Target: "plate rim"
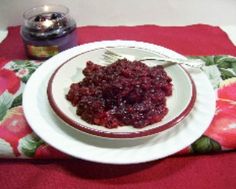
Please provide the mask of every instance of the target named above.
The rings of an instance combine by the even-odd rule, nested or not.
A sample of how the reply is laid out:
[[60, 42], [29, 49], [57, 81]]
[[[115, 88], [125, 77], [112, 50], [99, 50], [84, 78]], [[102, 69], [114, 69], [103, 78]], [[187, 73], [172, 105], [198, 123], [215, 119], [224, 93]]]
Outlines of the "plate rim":
[[[187, 116], [191, 111], [195, 103], [196, 99], [196, 87], [194, 82], [191, 76], [187, 70], [182, 66], [180, 65], [175, 65], [177, 66], [185, 72], [191, 84], [191, 97], [186, 107], [175, 117], [166, 123], [157, 127], [155, 127], [151, 129], [142, 130], [138, 130], [133, 132], [112, 132], [99, 130], [94, 128], [94, 129], [81, 124], [70, 118], [65, 114], [57, 104], [53, 96], [53, 82], [55, 78], [56, 75], [64, 65], [68, 63], [75, 58], [78, 57], [83, 54], [96, 50], [108, 48], [115, 48], [118, 46], [110, 46], [106, 47], [103, 47], [91, 49], [87, 51], [80, 53], [77, 54], [70, 58], [66, 61], [61, 63], [61, 65], [56, 68], [51, 75], [49, 80], [48, 82], [47, 91], [47, 95], [49, 102], [50, 105], [55, 114], [64, 122], [69, 126], [74, 127], [74, 128], [86, 133], [89, 134], [101, 137], [112, 138], [137, 138], [149, 136], [163, 131], [175, 126]], [[128, 48], [132, 48], [137, 49], [137, 47], [133, 46], [125, 47]], [[144, 50], [146, 49], [139, 48], [138, 49]]]
[[[123, 165], [149, 162], [166, 157], [175, 153], [192, 143], [204, 133], [208, 127], [215, 113], [216, 97], [215, 93], [206, 75], [202, 71], [198, 72], [191, 72], [192, 77], [196, 83], [197, 89], [202, 87], [208, 90], [197, 90], [197, 99], [193, 110], [187, 118], [180, 122], [180, 127], [174, 127], [161, 133], [161, 139], [164, 141], [159, 141], [154, 144], [145, 143], [138, 149], [131, 146], [119, 150], [121, 157], [117, 156], [113, 148], [106, 148], [106, 146], [95, 146], [88, 143], [84, 143], [80, 138], [75, 138], [71, 135], [67, 133], [60, 133], [60, 126], [58, 126], [53, 117], [48, 115], [49, 114], [48, 103], [46, 96], [46, 87], [44, 87], [49, 78], [48, 73], [54, 69], [54, 65], [49, 63], [54, 63], [58, 65], [56, 61], [71, 57], [68, 53], [68, 51], [73, 55], [75, 50], [67, 50], [60, 55], [52, 57], [50, 61], [43, 63], [47, 65], [40, 66], [27, 82], [23, 95], [23, 100], [22, 104], [25, 116], [26, 119], [33, 131], [46, 142], [56, 149], [74, 157], [93, 162], [109, 164]], [[94, 45], [103, 46], [103, 43], [114, 44], [118, 43], [124, 44], [129, 43], [136, 44], [146, 44], [151, 48], [153, 45], [164, 51], [165, 54], [178, 58], [185, 58], [184, 56], [167, 48], [153, 44], [139, 41], [117, 40], [107, 40], [105, 41], [93, 42], [80, 46], [82, 49], [89, 48]], [[44, 99], [36, 93], [39, 92], [39, 87], [43, 87], [45, 91]], [[127, 158], [131, 151], [137, 153], [133, 158]], [[44, 108], [47, 104], [47, 108], [44, 113], [38, 108]], [[206, 100], [201, 97], [202, 95], [206, 97], [211, 97], [210, 100]], [[147, 149], [152, 150], [152, 153], [145, 154]], [[208, 104], [208, 109], [206, 112], [204, 103]], [[42, 100], [46, 104], [42, 107], [40, 100]], [[195, 119], [200, 117], [198, 116], [204, 116], [202, 119]], [[50, 126], [51, 121], [53, 121], [54, 126]], [[145, 153], [140, 156], [139, 155], [140, 151]], [[39, 112], [40, 116], [32, 116], [37, 114]], [[45, 113], [50, 117], [45, 118]], [[74, 47], [80, 52], [80, 48]], [[153, 138], [159, 137], [159, 133]], [[202, 80], [207, 82], [198, 82]], [[50, 133], [53, 130], [55, 134]], [[174, 141], [175, 145], [169, 145], [173, 143]], [[202, 98], [204, 101], [200, 103]], [[90, 141], [91, 136], [88, 136]], [[157, 150], [161, 147], [162, 150]], [[179, 139], [178, 143], [175, 142]]]

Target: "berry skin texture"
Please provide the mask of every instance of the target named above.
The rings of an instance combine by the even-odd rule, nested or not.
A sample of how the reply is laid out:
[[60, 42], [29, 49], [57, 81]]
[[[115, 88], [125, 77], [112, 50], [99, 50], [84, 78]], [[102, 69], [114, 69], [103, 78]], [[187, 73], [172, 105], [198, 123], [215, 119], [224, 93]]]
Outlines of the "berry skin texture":
[[77, 113], [81, 118], [89, 123], [104, 126], [108, 128], [114, 128], [125, 125], [130, 125], [136, 128], [141, 128], [154, 123], [161, 121], [168, 112], [168, 108], [166, 106], [166, 97], [172, 95], [172, 86], [171, 79], [167, 74], [162, 66], [149, 67], [140, 61], [133, 61], [133, 62], [123, 59], [115, 62], [107, 66], [100, 66], [88, 60], [86, 68], [82, 71], [85, 77], [81, 82], [71, 84], [70, 89], [66, 97], [72, 105], [77, 107]]

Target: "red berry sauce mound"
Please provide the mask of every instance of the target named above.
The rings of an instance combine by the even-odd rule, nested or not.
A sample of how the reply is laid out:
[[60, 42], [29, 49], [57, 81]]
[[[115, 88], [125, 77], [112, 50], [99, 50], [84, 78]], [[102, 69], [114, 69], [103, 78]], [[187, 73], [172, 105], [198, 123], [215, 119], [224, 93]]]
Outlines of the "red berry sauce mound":
[[140, 61], [134, 61], [132, 62], [125, 59], [117, 61], [110, 65], [106, 66], [100, 66], [88, 60], [86, 68], [82, 71], [85, 77], [81, 82], [71, 84], [70, 89], [66, 97], [72, 104], [72, 105], [77, 107], [76, 113], [84, 120], [89, 123], [103, 126], [107, 128], [115, 128], [119, 126], [130, 125], [136, 128], [142, 128], [148, 125], [161, 121], [163, 117], [167, 114], [168, 110], [166, 106], [166, 96], [170, 96], [172, 93], [172, 80], [164, 70], [162, 66], [149, 67]]

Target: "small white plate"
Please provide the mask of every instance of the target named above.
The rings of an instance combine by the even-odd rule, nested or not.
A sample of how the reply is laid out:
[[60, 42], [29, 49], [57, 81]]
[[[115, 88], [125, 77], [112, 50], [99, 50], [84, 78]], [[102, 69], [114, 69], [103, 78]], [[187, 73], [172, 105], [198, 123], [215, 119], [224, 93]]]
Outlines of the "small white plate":
[[[146, 136], [158, 133], [174, 126], [188, 115], [194, 104], [196, 96], [196, 88], [189, 74], [181, 66], [177, 64], [166, 67], [165, 70], [172, 79], [173, 89], [172, 95], [167, 98], [167, 103], [168, 113], [161, 121], [143, 128], [135, 128], [131, 126], [124, 126], [111, 129], [102, 126], [89, 124], [76, 115], [76, 107], [73, 107], [69, 101], [65, 97], [69, 90], [71, 84], [81, 81], [84, 77], [82, 71], [86, 66], [86, 61], [91, 61], [95, 63], [102, 64], [102, 57], [105, 51], [105, 48], [97, 48], [96, 46], [91, 50], [85, 51], [68, 60], [64, 63], [53, 73], [51, 78], [50, 78], [47, 92], [50, 105], [56, 114], [69, 125], [87, 133], [103, 137], [118, 138], [133, 138]], [[155, 53], [155, 51], [151, 51], [148, 49], [137, 47], [111, 46], [106, 48], [118, 53], [131, 55], [135, 57], [147, 57], [160, 56], [159, 53]], [[155, 66], [158, 61], [145, 61], [143, 62], [150, 66]]]
[[203, 134], [208, 127], [214, 115], [215, 109], [215, 93], [206, 75], [200, 71], [190, 71], [190, 74], [196, 86], [197, 95], [196, 96], [196, 101], [192, 110], [188, 116], [174, 127], [151, 136], [142, 138], [130, 139], [112, 139], [93, 136], [81, 132], [65, 124], [57, 118], [51, 110], [46, 93], [48, 81], [55, 69], [63, 63], [81, 53], [86, 52], [95, 48], [101, 48], [109, 46], [113, 47], [116, 46], [144, 48], [161, 54], [175, 58], [184, 58], [184, 57], [168, 49], [158, 46], [141, 42], [129, 41], [106, 41], [100, 42], [92, 43], [73, 48], [63, 52], [55, 56], [41, 65], [31, 77], [26, 86], [23, 96], [23, 105], [25, 116], [30, 125], [35, 132], [39, 136], [50, 145], [63, 152], [72, 156], [83, 159], [96, 162], [116, 164], [130, 164], [150, 161], [162, 158], [177, 152], [192, 143]]

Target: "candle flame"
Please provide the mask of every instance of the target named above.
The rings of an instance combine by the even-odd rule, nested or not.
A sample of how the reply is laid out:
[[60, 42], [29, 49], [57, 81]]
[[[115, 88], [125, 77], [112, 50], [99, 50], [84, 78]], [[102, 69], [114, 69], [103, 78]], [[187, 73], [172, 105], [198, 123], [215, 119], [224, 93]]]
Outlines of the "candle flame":
[[41, 24], [46, 28], [47, 28], [53, 25], [53, 22], [52, 21], [47, 19], [48, 20], [46, 20]]

